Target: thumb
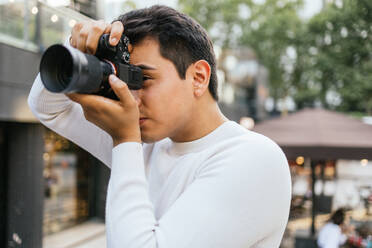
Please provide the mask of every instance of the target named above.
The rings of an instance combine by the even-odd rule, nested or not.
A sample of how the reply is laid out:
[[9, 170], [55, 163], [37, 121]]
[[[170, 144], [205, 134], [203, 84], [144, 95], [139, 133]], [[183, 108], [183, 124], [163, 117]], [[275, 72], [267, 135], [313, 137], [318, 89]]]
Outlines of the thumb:
[[110, 85], [114, 92], [116, 94], [120, 101], [124, 106], [129, 105], [133, 103], [136, 103], [135, 99], [132, 94], [131, 94], [127, 84], [121, 80], [113, 74], [112, 73], [109, 77], [109, 81]]

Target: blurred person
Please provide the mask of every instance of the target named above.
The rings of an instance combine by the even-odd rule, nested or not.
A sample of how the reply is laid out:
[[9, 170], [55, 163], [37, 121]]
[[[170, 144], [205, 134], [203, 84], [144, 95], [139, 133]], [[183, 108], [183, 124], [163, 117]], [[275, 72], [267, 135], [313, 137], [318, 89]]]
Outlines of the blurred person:
[[355, 229], [356, 232], [348, 239], [348, 243], [351, 247], [360, 248], [358, 247], [372, 248], [372, 231], [368, 224], [366, 223], [364, 223]]
[[132, 11], [121, 16], [110, 25], [100, 21], [92, 21], [75, 24], [71, 34], [70, 45], [83, 52], [95, 54], [99, 37], [104, 33], [110, 33], [110, 44], [115, 46], [123, 33], [131, 40], [131, 64], [142, 67], [144, 75], [144, 88], [131, 92], [125, 83], [112, 74], [109, 79], [112, 88], [118, 97], [118, 101], [95, 95], [79, 94], [53, 94], [45, 89], [38, 75], [31, 90], [28, 101], [33, 112], [43, 124], [82, 147], [105, 163], [111, 170], [106, 203], [106, 230], [108, 247], [177, 247], [210, 248], [279, 247], [288, 219], [291, 194], [291, 182], [287, 160], [280, 148], [271, 140], [259, 134], [247, 130], [224, 116], [218, 107], [216, 61], [212, 43], [206, 32], [195, 20], [171, 8], [157, 5], [152, 7]]
[[345, 224], [345, 211], [342, 207], [334, 212], [331, 216], [330, 220], [323, 226], [319, 232], [318, 236], [317, 243], [320, 248], [337, 248], [346, 243], [349, 234], [354, 230], [352, 226]]

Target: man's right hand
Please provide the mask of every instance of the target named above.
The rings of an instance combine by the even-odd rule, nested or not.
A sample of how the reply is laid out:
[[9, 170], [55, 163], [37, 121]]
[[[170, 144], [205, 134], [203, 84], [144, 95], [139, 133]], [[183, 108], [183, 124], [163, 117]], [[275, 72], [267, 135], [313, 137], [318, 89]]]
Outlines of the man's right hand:
[[111, 24], [105, 23], [102, 19], [97, 21], [85, 21], [76, 23], [73, 28], [71, 33], [70, 42], [71, 46], [85, 53], [95, 55], [97, 47], [100, 36], [103, 34], [110, 33], [110, 40], [109, 38], [110, 45], [115, 46], [117, 45], [122, 35], [124, 28], [122, 22], [118, 21]]

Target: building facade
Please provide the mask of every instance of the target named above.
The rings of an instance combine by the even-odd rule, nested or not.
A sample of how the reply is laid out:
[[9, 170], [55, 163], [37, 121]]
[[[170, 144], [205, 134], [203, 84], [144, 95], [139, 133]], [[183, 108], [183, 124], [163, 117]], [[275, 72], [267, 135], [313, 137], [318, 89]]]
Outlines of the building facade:
[[[88, 18], [77, 12], [62, 6], [52, 7], [39, 1], [0, 1], [0, 160], [0, 247], [42, 247], [43, 236], [60, 231], [92, 218], [100, 218], [104, 222], [104, 212], [106, 189], [109, 176], [109, 169], [89, 154], [72, 143], [41, 125], [33, 116], [27, 104], [27, 98], [33, 82], [38, 72], [42, 51], [51, 44], [58, 43], [66, 39], [72, 26], [78, 21]], [[96, 1], [81, 1], [70, 1], [70, 6], [79, 10], [91, 18], [95, 18]]]

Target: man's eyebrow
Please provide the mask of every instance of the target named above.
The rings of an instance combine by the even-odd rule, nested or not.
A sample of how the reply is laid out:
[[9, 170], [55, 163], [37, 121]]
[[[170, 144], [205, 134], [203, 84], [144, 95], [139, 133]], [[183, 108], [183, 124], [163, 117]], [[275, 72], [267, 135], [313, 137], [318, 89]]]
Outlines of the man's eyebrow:
[[140, 65], [135, 65], [141, 68], [143, 70], [156, 70], [156, 68], [143, 64], [138, 64]]

